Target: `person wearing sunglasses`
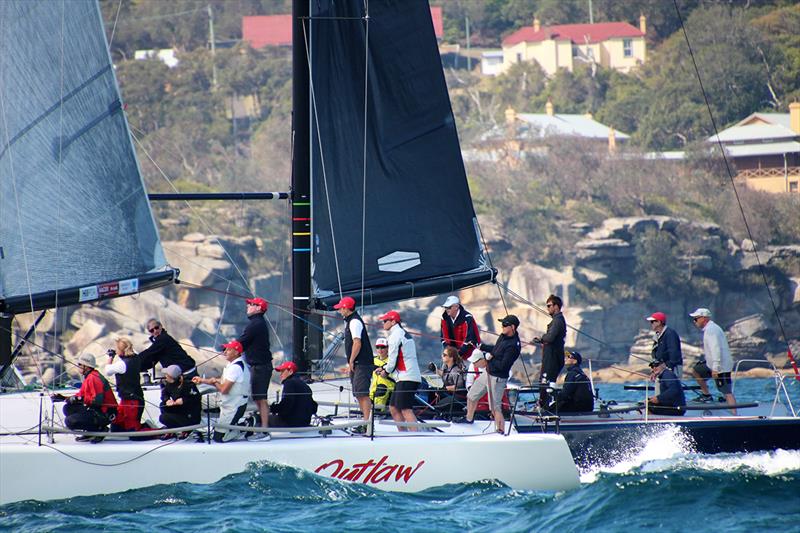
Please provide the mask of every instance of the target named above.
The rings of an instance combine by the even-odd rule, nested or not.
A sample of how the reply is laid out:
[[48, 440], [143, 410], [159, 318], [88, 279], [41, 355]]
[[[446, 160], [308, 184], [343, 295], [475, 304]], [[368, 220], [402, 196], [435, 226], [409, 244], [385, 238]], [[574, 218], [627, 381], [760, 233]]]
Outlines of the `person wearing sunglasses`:
[[[731, 373], [734, 365], [729, 346], [724, 332], [721, 327], [711, 320], [711, 311], [706, 308], [699, 308], [689, 315], [695, 326], [703, 332], [703, 357], [693, 366], [692, 373], [702, 391], [701, 401], [711, 401], [711, 396], [705, 380], [713, 378], [720, 393], [724, 395], [728, 404], [732, 406], [736, 404], [732, 389]], [[731, 409], [732, 413], [736, 415], [736, 409]]]
[[[556, 381], [564, 365], [566, 323], [562, 311], [562, 298], [551, 294], [546, 301], [546, 312], [553, 318], [547, 327], [546, 333], [540, 337], [534, 337], [534, 342], [542, 345], [542, 363], [539, 378], [540, 383], [547, 384]], [[540, 405], [544, 408], [549, 407], [549, 398], [546, 392], [542, 391], [540, 398]]]
[[150, 335], [151, 346], [139, 353], [141, 361], [141, 370], [146, 371], [160, 364], [163, 369], [173, 365], [179, 366], [185, 379], [189, 380], [198, 375], [195, 362], [175, 339], [168, 334], [159, 320], [154, 318], [149, 320], [146, 327]]
[[[379, 317], [383, 324], [383, 328], [388, 334], [388, 359], [386, 365], [378, 371], [384, 377], [391, 377], [395, 380], [396, 385], [389, 404], [391, 414], [394, 421], [412, 423], [417, 422], [413, 409], [416, 394], [421, 382], [421, 377], [414, 340], [401, 325], [401, 315], [396, 311], [392, 310]], [[416, 431], [416, 428], [397, 427], [401, 431]]]
[[385, 411], [388, 406], [391, 395], [395, 388], [395, 382], [390, 376], [383, 376], [380, 371], [386, 364], [388, 360], [388, 339], [381, 337], [376, 340], [375, 345], [375, 350], [374, 365], [376, 369], [372, 375], [369, 398], [373, 403], [376, 409]]

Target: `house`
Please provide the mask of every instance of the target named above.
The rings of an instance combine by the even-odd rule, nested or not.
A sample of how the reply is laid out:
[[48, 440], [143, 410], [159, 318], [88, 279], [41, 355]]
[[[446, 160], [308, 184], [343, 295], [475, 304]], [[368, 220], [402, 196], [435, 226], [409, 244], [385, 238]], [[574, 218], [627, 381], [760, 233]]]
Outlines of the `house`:
[[592, 113], [580, 114], [556, 114], [552, 102], [547, 102], [544, 114], [520, 113], [509, 107], [505, 112], [505, 125], [493, 128], [480, 137], [473, 149], [463, 151], [465, 160], [478, 161], [504, 162], [512, 166], [533, 155], [546, 155], [547, 150], [545, 140], [553, 138], [572, 139], [596, 144], [607, 148], [609, 154], [615, 154], [619, 144], [627, 143], [629, 136], [593, 119]]
[[481, 74], [485, 76], [496, 76], [502, 73], [503, 63], [503, 50], [489, 50], [481, 53], [481, 59], [480, 63], [481, 69]]
[[[258, 49], [268, 46], [276, 47], [283, 46], [292, 47], [292, 17], [289, 13], [280, 15], [258, 16], [245, 16], [242, 20], [242, 32], [243, 40], [249, 43], [252, 48]], [[436, 37], [440, 42], [443, 37], [443, 26], [442, 9], [439, 5], [430, 8], [432, 20]]]
[[136, 50], [134, 53], [134, 60], [141, 60], [156, 59], [163, 62], [170, 68], [177, 66], [179, 62], [177, 58], [175, 49], [170, 48], [168, 49], [150, 49]]
[[789, 113], [754, 113], [736, 124], [707, 139], [709, 143], [722, 144], [727, 156], [733, 161], [739, 178], [750, 188], [775, 193], [786, 192], [800, 194], [800, 103], [794, 102], [789, 105]]
[[503, 72], [508, 71], [515, 63], [536, 61], [549, 77], [563, 67], [571, 72], [578, 61], [626, 72], [645, 62], [646, 52], [645, 38], [646, 28], [646, 17], [641, 15], [638, 29], [625, 22], [612, 22], [589, 24], [576, 24], [541, 26], [539, 19], [535, 18], [532, 26], [524, 27], [509, 35], [502, 41], [503, 57]]

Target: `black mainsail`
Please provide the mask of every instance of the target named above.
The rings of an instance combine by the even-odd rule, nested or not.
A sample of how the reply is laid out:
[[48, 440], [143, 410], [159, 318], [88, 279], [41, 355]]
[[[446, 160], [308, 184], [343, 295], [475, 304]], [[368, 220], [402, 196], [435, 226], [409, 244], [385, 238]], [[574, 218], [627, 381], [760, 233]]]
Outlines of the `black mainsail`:
[[311, 244], [312, 296], [323, 308], [347, 293], [366, 305], [438, 294], [489, 281], [494, 276], [482, 249], [428, 3], [424, 0], [325, 0], [310, 2], [310, 18], [304, 27], [310, 71]]
[[9, 315], [130, 294], [170, 282], [176, 272], [168, 269], [142, 181], [107, 46], [99, 7], [94, 0], [43, 2], [7, 0], [0, 2], [0, 314]]

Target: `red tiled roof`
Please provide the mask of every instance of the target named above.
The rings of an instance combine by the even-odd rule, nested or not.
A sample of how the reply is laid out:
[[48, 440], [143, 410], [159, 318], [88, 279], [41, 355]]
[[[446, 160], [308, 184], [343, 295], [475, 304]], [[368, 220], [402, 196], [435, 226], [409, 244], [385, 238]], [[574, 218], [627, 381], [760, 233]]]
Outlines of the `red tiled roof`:
[[243, 40], [248, 42], [252, 47], [257, 49], [266, 46], [292, 46], [292, 16], [288, 15], [254, 16], [245, 16], [242, 20], [242, 28]]
[[[243, 40], [249, 43], [252, 47], [257, 49], [266, 46], [292, 46], [292, 22], [291, 15], [253, 16], [245, 16], [242, 20], [242, 32]], [[443, 21], [442, 10], [440, 6], [430, 7], [435, 34], [438, 40], [443, 37]]]
[[576, 24], [544, 26], [537, 32], [530, 26], [521, 28], [507, 37], [503, 41], [503, 46], [510, 46], [522, 42], [537, 42], [550, 39], [557, 40], [569, 40], [576, 44], [596, 43], [615, 38], [643, 37], [644, 33], [627, 22], [606, 22], [608, 23], [584, 24]]
[[441, 39], [443, 36], [443, 23], [442, 6], [434, 6], [430, 8], [434, 29], [435, 35], [437, 39]]

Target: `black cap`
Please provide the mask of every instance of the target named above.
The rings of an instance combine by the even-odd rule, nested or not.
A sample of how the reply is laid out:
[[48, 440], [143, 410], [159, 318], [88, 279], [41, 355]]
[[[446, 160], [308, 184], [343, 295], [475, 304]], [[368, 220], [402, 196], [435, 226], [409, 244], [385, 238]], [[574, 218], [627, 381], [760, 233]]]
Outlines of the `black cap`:
[[664, 363], [663, 361], [659, 360], [653, 360], [647, 365], [651, 368], [654, 368]]
[[512, 325], [516, 326], [514, 327], [519, 327], [520, 323], [519, 319], [514, 315], [507, 315], [507, 316], [499, 320], [503, 326]]
[[578, 352], [572, 351], [574, 352], [567, 352], [571, 358], [572, 357], [575, 360], [577, 365], [580, 365], [582, 362], [582, 357], [580, 353]]

